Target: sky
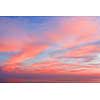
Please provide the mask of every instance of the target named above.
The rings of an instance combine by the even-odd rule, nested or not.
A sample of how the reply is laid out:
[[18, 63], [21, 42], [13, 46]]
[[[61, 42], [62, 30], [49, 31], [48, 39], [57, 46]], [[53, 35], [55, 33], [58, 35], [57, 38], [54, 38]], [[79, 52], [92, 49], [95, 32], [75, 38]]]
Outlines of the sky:
[[100, 17], [93, 16], [38, 16], [0, 16], [0, 82], [100, 82]]

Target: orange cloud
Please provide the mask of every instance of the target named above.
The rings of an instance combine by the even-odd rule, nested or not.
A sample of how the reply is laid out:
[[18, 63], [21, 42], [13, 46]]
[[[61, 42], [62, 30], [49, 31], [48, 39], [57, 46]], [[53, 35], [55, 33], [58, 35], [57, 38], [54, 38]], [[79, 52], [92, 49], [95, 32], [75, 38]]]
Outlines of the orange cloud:
[[88, 46], [83, 46], [81, 47], [68, 52], [67, 54], [66, 52], [66, 56], [69, 57], [80, 57], [87, 56], [92, 53], [92, 54], [97, 52], [100, 51], [100, 49], [95, 45], [86, 45]]
[[100, 66], [98, 65], [89, 65], [73, 64], [66, 64], [58, 62], [51, 61], [51, 62], [49, 61], [45, 61], [47, 62], [35, 63], [30, 66], [27, 66], [25, 69], [23, 65], [17, 64], [8, 65], [2, 68], [3, 71], [9, 72], [13, 72], [17, 74], [51, 74], [58, 75], [56, 74], [63, 75], [69, 75], [67, 74], [74, 75], [85, 75], [83, 76], [88, 75], [94, 75], [98, 76], [100, 75], [99, 71], [100, 73], [100, 68], [96, 66]]
[[99, 29], [99, 25], [96, 21], [96, 20], [91, 18], [85, 17], [74, 17], [72, 18], [68, 20], [67, 19], [67, 23], [66, 20], [64, 21], [61, 27], [62, 27], [61, 30], [62, 31], [66, 34], [74, 35], [85, 36], [96, 33]]
[[64, 48], [69, 48], [80, 45], [81, 44], [83, 44], [89, 42], [95, 41], [100, 39], [98, 32], [100, 31], [99, 24], [95, 19], [94, 17], [94, 19], [86, 17], [74, 17], [70, 19], [66, 21], [67, 20], [63, 20], [63, 22], [59, 26], [55, 32], [47, 32], [43, 33], [45, 34], [47, 38], [47, 42], [48, 41], [53, 44], [55, 44], [55, 43], [59, 45], [59, 44]]
[[[36, 57], [39, 54], [47, 48], [48, 48], [48, 45], [46, 43], [50, 42], [52, 44], [56, 44], [56, 43], [61, 46], [60, 48], [62, 49], [74, 47], [80, 47], [75, 49], [74, 49], [65, 54], [65, 57], [78, 57], [89, 56], [87, 55], [92, 54], [95, 52], [99, 52], [100, 50], [96, 45], [93, 45], [81, 46], [81, 44], [87, 44], [87, 43], [96, 41], [100, 39], [98, 32], [100, 31], [98, 23], [92, 19], [90, 19], [87, 17], [75, 17], [73, 18], [66, 21], [66, 19], [57, 30], [53, 32], [48, 32], [43, 34], [45, 34], [47, 38], [46, 39], [44, 44], [36, 45], [33, 44], [36, 43], [40, 43], [41, 41], [43, 42], [45, 41], [39, 40], [42, 37], [39, 37], [39, 39], [33, 35], [31, 36], [22, 34], [22, 38], [18, 39], [18, 36], [16, 39], [16, 35], [11, 37], [12, 38], [5, 38], [5, 40], [0, 39], [0, 50], [1, 52], [12, 51], [19, 51], [19, 53], [15, 55], [14, 55], [5, 63], [7, 64], [4, 68], [5, 71], [14, 71], [22, 73], [37, 73], [62, 74], [82, 74], [87, 75], [88, 73], [91, 74], [95, 73], [95, 74], [100, 72], [100, 69], [94, 68], [95, 66], [85, 66], [78, 64], [80, 63], [70, 64], [66, 64], [58, 62], [45, 62], [32, 64], [29, 69], [24, 69], [20, 71], [16, 69], [17, 67], [17, 62], [21, 68], [22, 66], [21, 67], [20, 63], [27, 59]], [[21, 34], [19, 33], [23, 31], [17, 31], [19, 36]], [[10, 31], [13, 32], [15, 32], [15, 30]], [[56, 49], [54, 48], [56, 47], [52, 48], [50, 49]], [[51, 45], [50, 45], [51, 47], [53, 46]], [[61, 48], [62, 47], [64, 48]]]
[[47, 45], [39, 45], [31, 46], [33, 45], [29, 45], [24, 48], [23, 49], [21, 52], [11, 57], [6, 63], [9, 64], [19, 63], [27, 59], [34, 57], [40, 53], [47, 48]]
[[11, 72], [16, 70], [17, 66], [17, 64], [11, 64], [13, 65], [10, 64], [8, 65], [4, 65], [6, 66], [2, 67], [2, 70], [6, 72]]

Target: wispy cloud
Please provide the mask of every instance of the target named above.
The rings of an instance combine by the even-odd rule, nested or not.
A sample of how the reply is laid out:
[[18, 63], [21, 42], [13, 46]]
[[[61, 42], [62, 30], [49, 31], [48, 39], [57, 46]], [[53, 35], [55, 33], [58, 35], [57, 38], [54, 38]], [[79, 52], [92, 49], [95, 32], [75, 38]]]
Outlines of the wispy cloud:
[[[100, 68], [100, 62], [99, 64], [100, 56], [100, 27], [99, 29], [100, 23], [97, 17], [54, 17], [54, 19], [48, 19], [50, 18], [49, 16], [47, 20], [39, 21], [38, 23], [34, 21], [34, 17], [29, 18], [31, 17], [23, 18], [25, 17], [17, 18], [1, 17], [0, 20], [0, 53], [14, 52], [15, 53], [8, 57], [7, 58], [3, 63], [2, 67], [0, 67], [2, 71], [9, 73], [13, 72], [19, 74], [19, 73], [30, 74], [35, 74], [33, 73], [42, 74], [56, 74], [63, 75], [61, 74], [82, 75], [95, 75], [99, 76]], [[75, 81], [74, 78], [70, 78], [74, 81]], [[35, 20], [39, 20], [38, 18], [36, 19], [35, 17]], [[37, 25], [42, 24], [39, 26]], [[40, 30], [42, 31], [37, 31]]]

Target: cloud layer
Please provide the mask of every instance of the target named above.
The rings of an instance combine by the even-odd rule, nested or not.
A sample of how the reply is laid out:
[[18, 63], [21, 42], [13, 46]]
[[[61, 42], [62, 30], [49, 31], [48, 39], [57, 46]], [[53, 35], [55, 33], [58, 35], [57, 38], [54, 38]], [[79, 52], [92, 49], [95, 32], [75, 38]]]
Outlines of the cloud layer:
[[[56, 77], [52, 80], [49, 80], [49, 78], [43, 82], [49, 81], [47, 82], [81, 82], [90, 82], [100, 82], [99, 76], [100, 76], [100, 45], [100, 27], [99, 29], [100, 23], [100, 18], [98, 17], [0, 17], [0, 54], [5, 54], [5, 55], [6, 56], [1, 55], [1, 60], [4, 59], [4, 60], [5, 61], [1, 62], [0, 68], [1, 72], [8, 74], [12, 73], [12, 77], [13, 76], [15, 72], [18, 76], [20, 74], [29, 75], [36, 74], [37, 76], [41, 74], [45, 75], [45, 77], [49, 75], [54, 75], [52, 76], [58, 75], [57, 78], [59, 75], [61, 76], [65, 75], [66, 77], [65, 78], [61, 77], [60, 79], [56, 79]], [[27, 82], [31, 81], [32, 82], [36, 82], [34, 78], [28, 81], [28, 78], [22, 80], [18, 78], [14, 80], [20, 82]], [[39, 81], [37, 82], [42, 82], [44, 76], [36, 80]], [[13, 83], [14, 77], [10, 78], [9, 80], [10, 77], [7, 79]], [[89, 78], [85, 80], [85, 76], [89, 76]], [[7, 52], [9, 55], [9, 58], [6, 54]], [[7, 58], [6, 60], [3, 58]], [[75, 79], [74, 75], [76, 75]], [[81, 78], [82, 76], [82, 80], [80, 80]]]

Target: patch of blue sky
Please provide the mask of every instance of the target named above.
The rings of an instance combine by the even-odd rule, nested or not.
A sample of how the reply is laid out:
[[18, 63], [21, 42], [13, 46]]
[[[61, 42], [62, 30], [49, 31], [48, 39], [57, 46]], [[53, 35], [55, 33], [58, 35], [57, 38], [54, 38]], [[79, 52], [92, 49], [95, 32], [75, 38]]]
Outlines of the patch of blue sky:
[[0, 17], [1, 19], [4, 18], [6, 19], [4, 20], [9, 19], [13, 21], [8, 23], [13, 23], [15, 20], [16, 24], [17, 24], [22, 28], [29, 32], [38, 32], [36, 33], [40, 32], [44, 32], [42, 31], [46, 30], [44, 31], [52, 29], [53, 27], [55, 30], [54, 26], [58, 25], [58, 19], [62, 18], [61, 17], [51, 16], [23, 16], [25, 17], [21, 16], [8, 16], [4, 17]]
[[0, 52], [0, 65], [5, 64], [3, 63], [9, 59], [9, 57], [10, 57], [15, 54], [17, 53], [13, 52]]

